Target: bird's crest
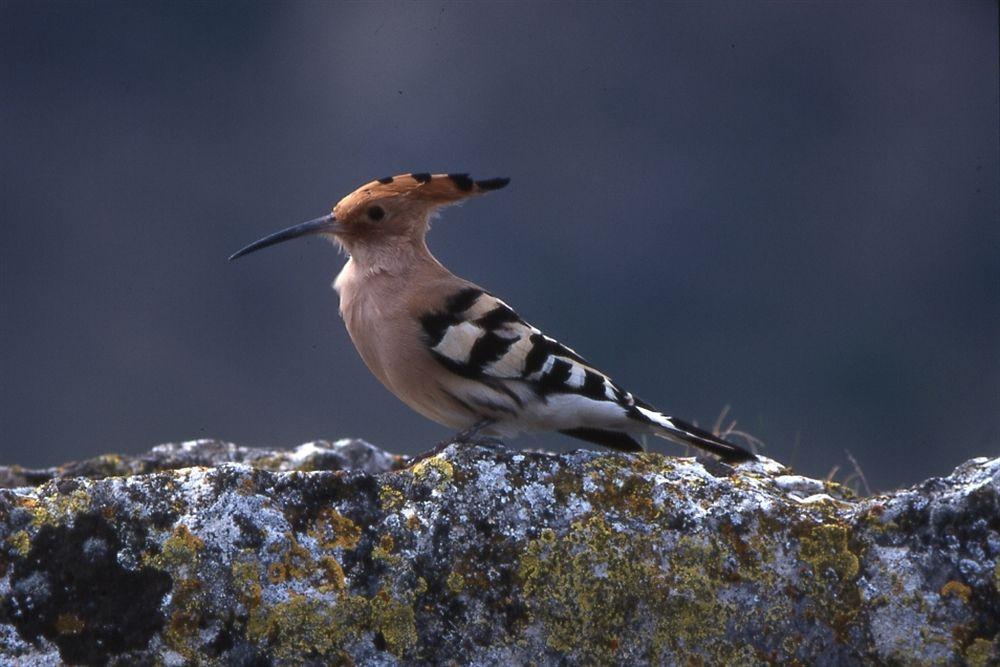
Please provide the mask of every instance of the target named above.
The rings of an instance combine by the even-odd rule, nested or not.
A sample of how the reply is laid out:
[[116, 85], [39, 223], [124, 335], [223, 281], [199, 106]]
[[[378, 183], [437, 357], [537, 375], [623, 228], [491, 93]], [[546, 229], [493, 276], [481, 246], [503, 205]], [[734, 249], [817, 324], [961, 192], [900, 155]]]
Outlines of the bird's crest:
[[510, 178], [496, 178], [481, 180], [476, 180], [464, 173], [441, 174], [419, 173], [410, 173], [381, 178], [363, 185], [345, 199], [360, 199], [368, 201], [385, 197], [396, 197], [401, 196], [430, 203], [446, 204], [456, 202], [471, 196], [502, 188], [509, 183]]

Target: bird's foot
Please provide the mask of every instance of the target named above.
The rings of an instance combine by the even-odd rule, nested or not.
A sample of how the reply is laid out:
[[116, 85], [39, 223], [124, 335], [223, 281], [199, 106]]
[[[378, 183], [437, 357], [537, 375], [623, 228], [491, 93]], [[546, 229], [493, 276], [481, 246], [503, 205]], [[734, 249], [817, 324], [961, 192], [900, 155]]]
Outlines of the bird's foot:
[[501, 439], [494, 436], [485, 435], [480, 432], [495, 422], [492, 420], [483, 420], [447, 439], [440, 442], [430, 449], [416, 456], [410, 460], [410, 466], [437, 455], [452, 445], [465, 446], [469, 445], [496, 446], [502, 444]]
[[453, 444], [492, 447], [499, 446], [503, 444], [502, 438], [480, 434], [462, 439], [455, 439]]
[[474, 424], [468, 428], [457, 433], [451, 440], [446, 442], [461, 444], [470, 444], [479, 439], [482, 431], [495, 423], [494, 419], [484, 419]]

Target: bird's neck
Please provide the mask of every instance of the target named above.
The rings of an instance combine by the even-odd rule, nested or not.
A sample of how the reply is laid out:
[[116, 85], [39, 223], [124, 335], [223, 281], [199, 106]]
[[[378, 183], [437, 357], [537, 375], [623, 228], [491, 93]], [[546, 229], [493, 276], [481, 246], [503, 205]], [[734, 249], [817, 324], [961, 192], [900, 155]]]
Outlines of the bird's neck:
[[430, 252], [423, 238], [393, 237], [368, 241], [356, 240], [345, 246], [350, 256], [349, 263], [353, 271], [360, 277], [368, 277], [383, 274], [393, 276], [404, 276], [418, 269], [441, 265]]
[[451, 277], [450, 273], [430, 252], [424, 240], [420, 238], [398, 243], [361, 243], [355, 242], [344, 246], [351, 257], [334, 282], [333, 287], [340, 294], [342, 314], [353, 307], [374, 295], [383, 294], [388, 298], [400, 297], [414, 287], [430, 280]]

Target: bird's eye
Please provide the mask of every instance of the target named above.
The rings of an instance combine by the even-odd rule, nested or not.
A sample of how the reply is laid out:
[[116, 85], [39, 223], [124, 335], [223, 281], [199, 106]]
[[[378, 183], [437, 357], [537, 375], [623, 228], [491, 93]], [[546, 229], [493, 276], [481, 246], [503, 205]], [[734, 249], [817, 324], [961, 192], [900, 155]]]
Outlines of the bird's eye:
[[373, 205], [367, 209], [367, 214], [370, 219], [374, 221], [381, 220], [385, 215], [385, 210], [381, 207], [377, 205]]

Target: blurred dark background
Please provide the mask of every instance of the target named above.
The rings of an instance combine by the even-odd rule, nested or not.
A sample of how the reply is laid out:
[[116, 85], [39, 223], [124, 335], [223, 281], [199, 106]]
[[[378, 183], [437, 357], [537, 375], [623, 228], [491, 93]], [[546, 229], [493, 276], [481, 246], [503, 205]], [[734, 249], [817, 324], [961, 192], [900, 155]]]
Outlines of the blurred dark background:
[[[0, 1], [0, 462], [42, 466], [110, 451], [140, 452], [159, 442], [209, 437], [265, 446], [357, 435], [397, 452], [422, 451], [449, 433], [399, 404], [364, 368], [339, 320], [331, 282], [345, 260], [320, 240], [299, 241], [229, 264], [228, 254], [265, 233], [323, 214], [342, 196], [372, 178], [409, 171], [467, 171], [478, 177], [511, 176], [509, 189], [447, 212], [432, 232], [431, 247], [447, 266], [499, 294], [535, 324], [574, 347], [636, 394], [675, 414], [710, 426], [722, 410], [766, 443], [765, 453], [821, 477], [853, 453], [873, 487], [885, 488], [944, 473], [971, 456], [1000, 453], [1000, 222], [997, 2], [604, 4], [58, 3]], [[581, 444], [555, 435], [516, 440], [521, 447], [575, 448]], [[657, 440], [659, 451], [681, 451]]]

